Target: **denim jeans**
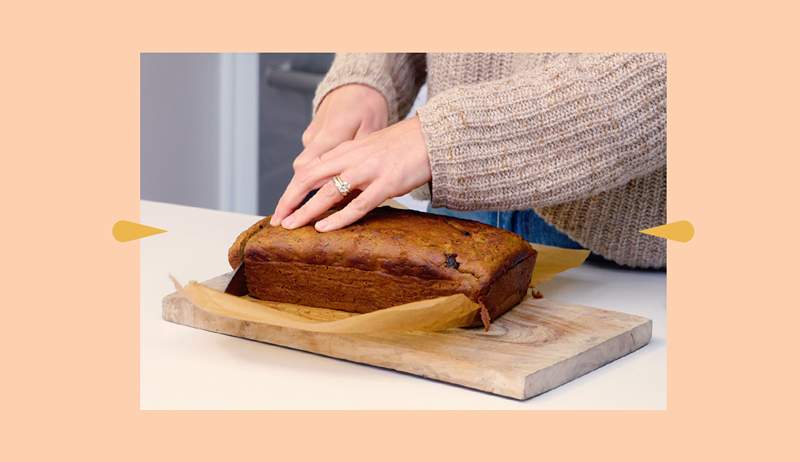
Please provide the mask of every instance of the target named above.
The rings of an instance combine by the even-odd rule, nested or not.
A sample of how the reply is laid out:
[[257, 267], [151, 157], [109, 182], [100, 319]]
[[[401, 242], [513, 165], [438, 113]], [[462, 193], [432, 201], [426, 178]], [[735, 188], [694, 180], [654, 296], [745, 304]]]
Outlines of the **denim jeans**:
[[[582, 249], [581, 245], [574, 241], [541, 218], [534, 210], [510, 211], [457, 211], [444, 208], [433, 208], [429, 206], [427, 211], [436, 214], [477, 221], [514, 232], [529, 242], [565, 248]], [[607, 259], [600, 255], [592, 252], [586, 260], [602, 266], [618, 269], [630, 269]], [[665, 269], [657, 269], [651, 271], [665, 271]]]
[[456, 211], [444, 208], [428, 208], [430, 213], [477, 221], [514, 232], [530, 242], [558, 247], [580, 249], [581, 245], [577, 243], [548, 223], [532, 210], [514, 211]]

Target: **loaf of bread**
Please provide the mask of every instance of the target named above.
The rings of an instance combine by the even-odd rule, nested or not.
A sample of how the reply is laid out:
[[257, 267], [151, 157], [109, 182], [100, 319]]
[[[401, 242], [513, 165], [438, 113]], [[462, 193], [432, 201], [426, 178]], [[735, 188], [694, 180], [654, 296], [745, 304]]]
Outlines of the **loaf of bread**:
[[536, 251], [516, 234], [477, 222], [381, 206], [351, 226], [336, 231], [319, 233], [310, 225], [292, 230], [269, 226], [269, 216], [240, 234], [228, 252], [229, 263], [234, 269], [243, 263], [249, 294], [260, 299], [363, 313], [415, 301], [461, 293], [482, 306], [472, 324], [484, 326], [518, 304], [526, 295], [536, 258]]

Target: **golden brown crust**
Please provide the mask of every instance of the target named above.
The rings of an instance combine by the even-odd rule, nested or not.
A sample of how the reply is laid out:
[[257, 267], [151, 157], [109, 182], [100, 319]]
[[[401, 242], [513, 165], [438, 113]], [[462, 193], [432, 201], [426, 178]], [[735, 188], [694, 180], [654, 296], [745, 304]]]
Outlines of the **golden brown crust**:
[[248, 240], [256, 233], [268, 225], [271, 216], [267, 216], [249, 227], [247, 230], [239, 234], [233, 245], [229, 248], [228, 255], [228, 261], [232, 268], [235, 269], [241, 264], [244, 254], [244, 247]]
[[475, 321], [486, 326], [489, 318], [495, 319], [521, 301], [527, 290], [536, 254], [529, 244], [515, 234], [476, 222], [411, 211], [381, 207], [371, 212], [361, 221], [340, 230], [320, 234], [310, 225], [293, 230], [269, 226], [267, 217], [240, 234], [229, 251], [229, 261], [234, 268], [244, 259], [249, 291], [257, 298], [358, 312], [367, 312], [413, 301], [461, 292], [484, 307]]
[[[537, 256], [533, 254], [505, 272], [499, 273], [497, 278], [484, 287], [484, 291], [479, 295], [479, 300], [486, 309], [486, 316], [481, 319], [483, 325], [488, 329], [487, 318], [492, 320], [497, 318], [521, 302], [527, 293], [527, 291]], [[473, 325], [480, 325], [475, 319]]]
[[412, 276], [428, 279], [474, 278], [479, 284], [487, 284], [500, 272], [509, 268], [533, 253], [529, 245], [515, 234], [477, 222], [406, 210], [379, 207], [357, 222], [343, 229], [319, 234], [311, 224], [294, 230], [272, 227], [254, 235], [247, 242], [245, 257], [247, 261], [295, 261], [310, 264], [356, 268], [368, 271], [379, 271], [402, 276]]

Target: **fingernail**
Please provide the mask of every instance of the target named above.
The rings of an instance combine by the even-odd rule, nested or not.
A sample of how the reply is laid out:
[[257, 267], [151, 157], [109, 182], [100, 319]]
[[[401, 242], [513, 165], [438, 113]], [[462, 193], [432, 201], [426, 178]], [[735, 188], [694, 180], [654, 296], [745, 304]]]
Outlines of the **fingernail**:
[[280, 224], [280, 222], [275, 215], [273, 215], [270, 220], [269, 224], [272, 226], [276, 226]]
[[281, 224], [284, 228], [288, 229], [292, 229], [294, 224], [294, 218], [290, 216], [282, 220]]
[[317, 230], [322, 232], [327, 230], [329, 227], [329, 223], [323, 220], [316, 223], [315, 227]]

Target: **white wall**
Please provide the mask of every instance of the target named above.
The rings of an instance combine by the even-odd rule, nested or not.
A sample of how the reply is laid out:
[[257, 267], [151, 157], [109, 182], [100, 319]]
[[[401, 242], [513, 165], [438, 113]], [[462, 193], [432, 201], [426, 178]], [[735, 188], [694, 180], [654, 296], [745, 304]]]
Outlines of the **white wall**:
[[141, 198], [201, 207], [255, 213], [257, 198], [257, 153], [258, 59], [254, 54], [146, 53], [141, 55], [141, 169]]

